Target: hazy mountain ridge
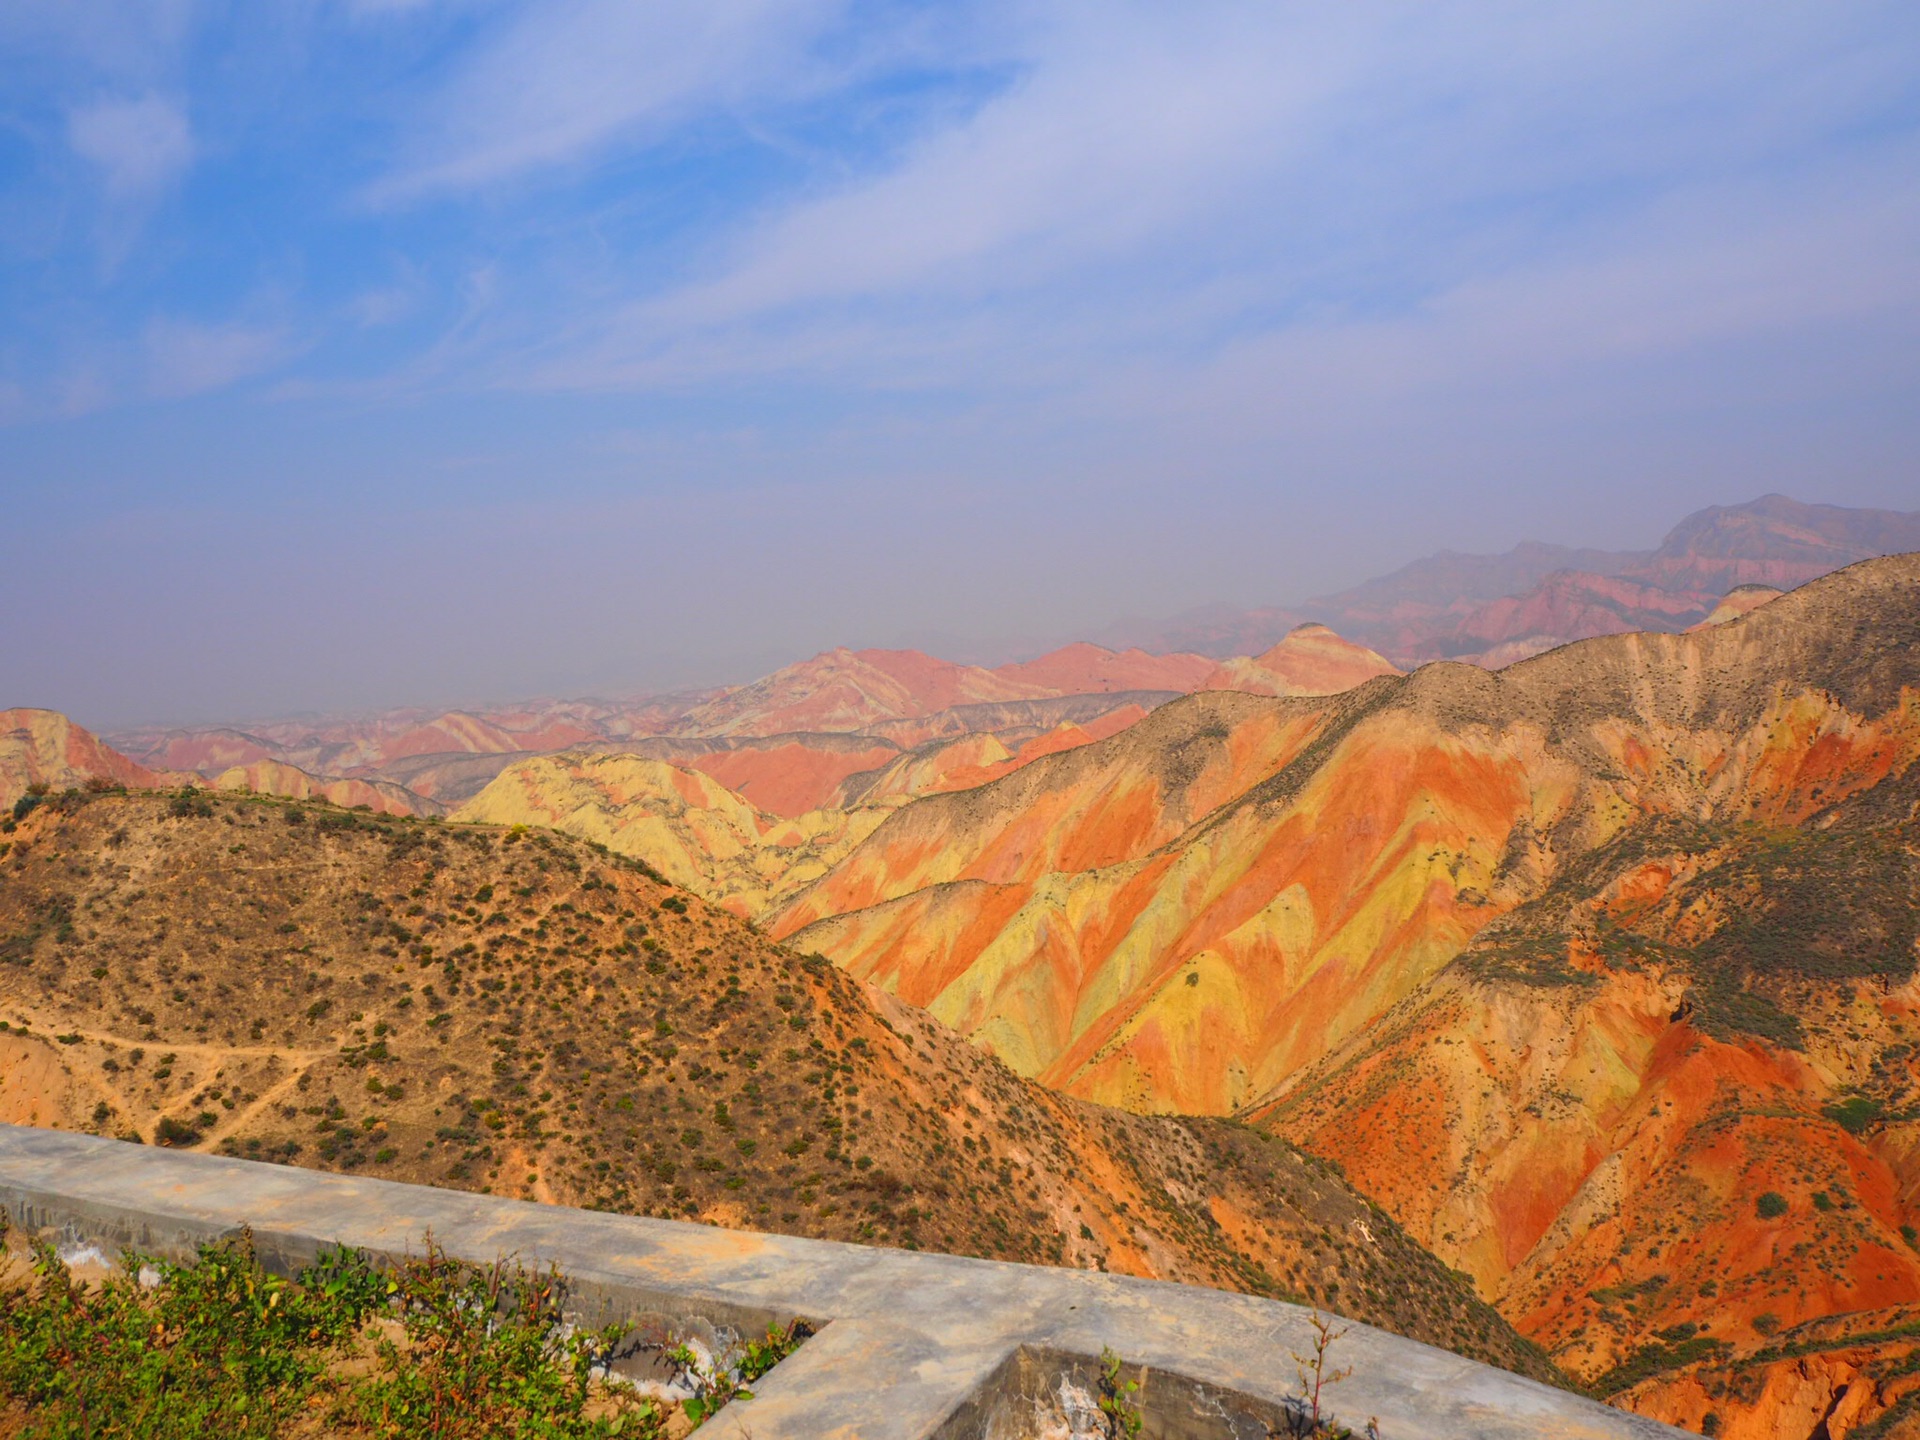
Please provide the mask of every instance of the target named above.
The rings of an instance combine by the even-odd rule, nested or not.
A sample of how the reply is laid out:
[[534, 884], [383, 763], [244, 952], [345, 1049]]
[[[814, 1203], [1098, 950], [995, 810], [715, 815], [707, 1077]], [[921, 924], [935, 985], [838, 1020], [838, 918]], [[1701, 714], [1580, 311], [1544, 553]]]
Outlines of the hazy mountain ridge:
[[[1239, 612], [1222, 606], [1146, 637], [1148, 649], [1077, 642], [1028, 660], [991, 667], [957, 664], [911, 650], [828, 650], [743, 686], [626, 701], [535, 701], [477, 710], [403, 710], [373, 717], [126, 732], [111, 738], [138, 764], [217, 776], [270, 761], [306, 772], [312, 784], [346, 793], [350, 781], [382, 782], [412, 790], [420, 801], [380, 800], [423, 811], [471, 800], [501, 770], [533, 753], [634, 750], [709, 774], [762, 810], [791, 817], [840, 802], [853, 778], [895, 764], [885, 745], [912, 752], [933, 739], [991, 731], [1011, 752], [1033, 738], [1017, 708], [1072, 699], [1075, 710], [1045, 723], [1084, 723], [1128, 703], [1204, 689], [1238, 688], [1273, 694], [1328, 693], [1434, 658], [1458, 658], [1496, 668], [1574, 639], [1643, 629], [1684, 630], [1706, 621], [1733, 586], [1788, 586], [1870, 554], [1920, 543], [1920, 516], [1813, 505], [1774, 496], [1690, 515], [1653, 552], [1599, 552], [1528, 542], [1498, 557], [1441, 553], [1301, 608]], [[860, 735], [874, 741], [860, 758], [815, 736]]]
[[1744, 583], [1788, 589], [1860, 560], [1920, 549], [1920, 513], [1805, 504], [1777, 494], [1740, 505], [1708, 508], [1682, 519], [1654, 549], [1646, 551], [1587, 550], [1529, 541], [1494, 556], [1443, 551], [1353, 587], [1285, 607], [1244, 611], [1214, 605], [1158, 625], [1133, 621], [1101, 634], [1106, 643], [1195, 650], [1219, 655], [1262, 648], [1299, 623], [1313, 619], [1380, 651], [1402, 668], [1444, 657], [1499, 665], [1578, 639], [1639, 629], [1680, 629], [1704, 619], [1725, 592]]
[[101, 783], [147, 788], [177, 783], [190, 778], [168, 770], [155, 770], [128, 758], [61, 713], [37, 708], [21, 707], [0, 711], [0, 806], [12, 806], [33, 789], [63, 790]]

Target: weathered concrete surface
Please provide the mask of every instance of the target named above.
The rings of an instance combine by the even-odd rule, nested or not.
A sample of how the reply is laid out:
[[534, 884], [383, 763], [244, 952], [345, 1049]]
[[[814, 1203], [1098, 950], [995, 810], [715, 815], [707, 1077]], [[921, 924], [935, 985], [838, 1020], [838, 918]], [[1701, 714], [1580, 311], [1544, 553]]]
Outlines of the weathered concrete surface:
[[[20, 1224], [102, 1244], [184, 1255], [198, 1242], [251, 1225], [266, 1263], [295, 1266], [322, 1244], [340, 1242], [391, 1255], [417, 1249], [428, 1234], [453, 1256], [482, 1261], [505, 1255], [557, 1267], [571, 1280], [589, 1322], [610, 1315], [743, 1330], [801, 1315], [821, 1326], [820, 1333], [702, 1432], [720, 1440], [845, 1437], [1038, 1437], [1062, 1377], [1091, 1375], [1090, 1360], [1108, 1346], [1149, 1377], [1143, 1394], [1148, 1436], [1264, 1437], [1297, 1387], [1290, 1352], [1308, 1350], [1308, 1311], [1251, 1297], [1130, 1278], [840, 1244], [611, 1215], [145, 1147], [60, 1132], [0, 1126], [0, 1204]], [[1384, 1440], [1640, 1440], [1684, 1433], [1409, 1340], [1354, 1323], [1335, 1356], [1355, 1373], [1330, 1393], [1336, 1414], [1356, 1429], [1375, 1416]]]

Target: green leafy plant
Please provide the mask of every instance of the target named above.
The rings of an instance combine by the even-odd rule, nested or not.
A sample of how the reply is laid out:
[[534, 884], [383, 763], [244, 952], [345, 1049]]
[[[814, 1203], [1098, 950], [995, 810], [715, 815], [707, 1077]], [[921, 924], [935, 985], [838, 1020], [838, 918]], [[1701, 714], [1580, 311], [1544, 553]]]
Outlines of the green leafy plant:
[[388, 1337], [377, 1343], [379, 1371], [356, 1387], [347, 1408], [384, 1440], [430, 1434], [440, 1440], [483, 1440], [506, 1435], [538, 1436], [545, 1440], [587, 1440], [623, 1433], [628, 1418], [643, 1426], [659, 1416], [636, 1400], [619, 1417], [587, 1417], [590, 1378], [620, 1338], [624, 1327], [568, 1332], [562, 1324], [563, 1287], [557, 1274], [532, 1272], [503, 1260], [483, 1267], [455, 1261], [431, 1244], [424, 1256], [407, 1261], [389, 1281], [404, 1332], [405, 1346]]
[[1768, 1191], [1760, 1195], [1756, 1201], [1756, 1212], [1760, 1219], [1776, 1219], [1788, 1213], [1789, 1205], [1784, 1196], [1775, 1191]]
[[1107, 1440], [1130, 1440], [1140, 1434], [1144, 1421], [1142, 1407], [1135, 1397], [1144, 1383], [1146, 1371], [1142, 1366], [1139, 1379], [1122, 1379], [1122, 1359], [1110, 1348], [1103, 1347], [1096, 1384], [1098, 1395], [1097, 1404], [1103, 1416]]
[[[0, 1287], [0, 1391], [24, 1402], [33, 1420], [31, 1433], [49, 1440], [196, 1440], [212, 1433], [244, 1440], [274, 1435], [316, 1389], [327, 1357], [368, 1312], [365, 1288], [316, 1297], [300, 1284], [264, 1274], [256, 1263], [249, 1234], [202, 1248], [196, 1263], [183, 1267], [130, 1254], [123, 1268], [95, 1287], [77, 1283], [50, 1244], [35, 1243], [31, 1282]], [[158, 1281], [148, 1290], [135, 1277], [143, 1271]]]
[[770, 1326], [762, 1340], [749, 1340], [725, 1357], [706, 1361], [690, 1344], [684, 1341], [665, 1351], [663, 1356], [676, 1371], [676, 1379], [696, 1392], [682, 1406], [696, 1427], [734, 1400], [750, 1400], [754, 1394], [749, 1387], [800, 1346], [814, 1331], [805, 1321], [797, 1319], [785, 1327]]
[[[318, 1419], [333, 1436], [436, 1440], [663, 1440], [668, 1420], [662, 1407], [618, 1385], [601, 1383], [625, 1329], [573, 1330], [562, 1321], [564, 1286], [558, 1276], [503, 1262], [480, 1266], [452, 1260], [436, 1247], [388, 1272], [345, 1247], [325, 1250], [293, 1280], [267, 1274], [258, 1263], [249, 1234], [202, 1247], [192, 1264], [178, 1265], [131, 1253], [99, 1283], [77, 1282], [52, 1245], [37, 1242], [27, 1276], [0, 1280], [0, 1400], [23, 1404], [33, 1440], [265, 1440], [309, 1434]], [[695, 1425], [737, 1397], [812, 1334], [802, 1321], [745, 1344], [723, 1369], [720, 1387], [684, 1409]]]

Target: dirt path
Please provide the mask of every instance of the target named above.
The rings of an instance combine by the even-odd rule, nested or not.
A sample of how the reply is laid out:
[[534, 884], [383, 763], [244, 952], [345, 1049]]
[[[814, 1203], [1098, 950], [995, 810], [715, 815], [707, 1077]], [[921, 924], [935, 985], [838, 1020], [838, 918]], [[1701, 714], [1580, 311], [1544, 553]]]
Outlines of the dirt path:
[[60, 1036], [78, 1036], [81, 1042], [118, 1049], [159, 1049], [195, 1064], [204, 1071], [215, 1072], [237, 1060], [278, 1060], [289, 1067], [286, 1075], [245, 1106], [224, 1114], [203, 1140], [216, 1143], [222, 1135], [234, 1132], [277, 1102], [317, 1063], [337, 1053], [336, 1049], [294, 1049], [270, 1046], [239, 1046], [213, 1042], [151, 1041], [81, 1027], [66, 1028], [30, 1007], [20, 1006], [14, 1011], [29, 1023], [28, 1037], [48, 1043], [73, 1081], [94, 1092], [131, 1123], [142, 1117], [179, 1119], [194, 1108], [191, 1091], [156, 1106], [134, 1103], [94, 1057], [75, 1054], [81, 1046], [59, 1044]]

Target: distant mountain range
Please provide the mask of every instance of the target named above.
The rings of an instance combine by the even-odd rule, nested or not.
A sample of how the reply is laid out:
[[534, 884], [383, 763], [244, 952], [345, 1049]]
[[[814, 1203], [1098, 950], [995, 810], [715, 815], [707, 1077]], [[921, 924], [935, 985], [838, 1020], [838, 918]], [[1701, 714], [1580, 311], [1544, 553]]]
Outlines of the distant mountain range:
[[[470, 800], [507, 766], [539, 754], [628, 752], [708, 774], [766, 814], [786, 817], [900, 793], [901, 784], [945, 786], [962, 773], [973, 782], [1129, 722], [1176, 695], [1228, 688], [1268, 695], [1337, 693], [1369, 678], [1446, 657], [1496, 668], [1578, 639], [1639, 630], [1678, 631], [1740, 614], [1785, 589], [1863, 558], [1920, 548], [1920, 514], [1840, 508], [1769, 496], [1744, 505], [1706, 509], [1682, 520], [1655, 550], [1618, 552], [1528, 542], [1498, 556], [1443, 553], [1294, 609], [1207, 608], [1162, 624], [1130, 623], [1032, 659], [991, 667], [955, 663], [913, 650], [830, 650], [742, 686], [626, 700], [537, 700], [464, 711], [399, 710], [370, 716], [122, 731], [108, 738], [133, 761], [157, 771], [194, 773], [221, 784], [288, 795], [329, 795], [397, 813], [436, 814]], [[965, 748], [938, 753], [962, 736], [990, 735], [1005, 754]]]
[[1808, 504], [1771, 494], [1746, 504], [1705, 509], [1684, 518], [1653, 551], [1609, 551], [1527, 542], [1497, 556], [1440, 552], [1365, 583], [1291, 607], [1242, 610], [1213, 605], [1161, 623], [1127, 622], [1094, 637], [1109, 645], [1223, 656], [1258, 651], [1301, 622], [1316, 620], [1378, 651], [1404, 669], [1441, 657], [1499, 666], [1574, 640], [1644, 629], [1679, 630], [1705, 619], [1729, 589], [1753, 585], [1785, 590], [1862, 559], [1920, 549], [1920, 514]]
[[[1105, 734], [1177, 695], [1211, 688], [1271, 694], [1329, 694], [1394, 669], [1381, 655], [1309, 624], [1281, 637], [1259, 654], [1220, 660], [1194, 654], [1150, 654], [1077, 643], [1032, 660], [991, 669], [942, 660], [913, 650], [829, 650], [743, 686], [628, 702], [536, 701], [478, 711], [397, 711], [371, 717], [125, 731], [111, 739], [135, 763], [167, 773], [192, 772], [221, 786], [290, 796], [327, 795], [393, 813], [438, 814], [473, 797], [502, 770], [531, 756], [567, 751], [634, 754], [708, 774], [771, 815], [786, 816], [890, 793], [905, 765], [930, 785], [958, 765], [978, 780], [1020, 761]], [[1002, 752], [949, 749], [956, 740], [991, 735]], [[0, 791], [9, 766], [0, 740]]]

